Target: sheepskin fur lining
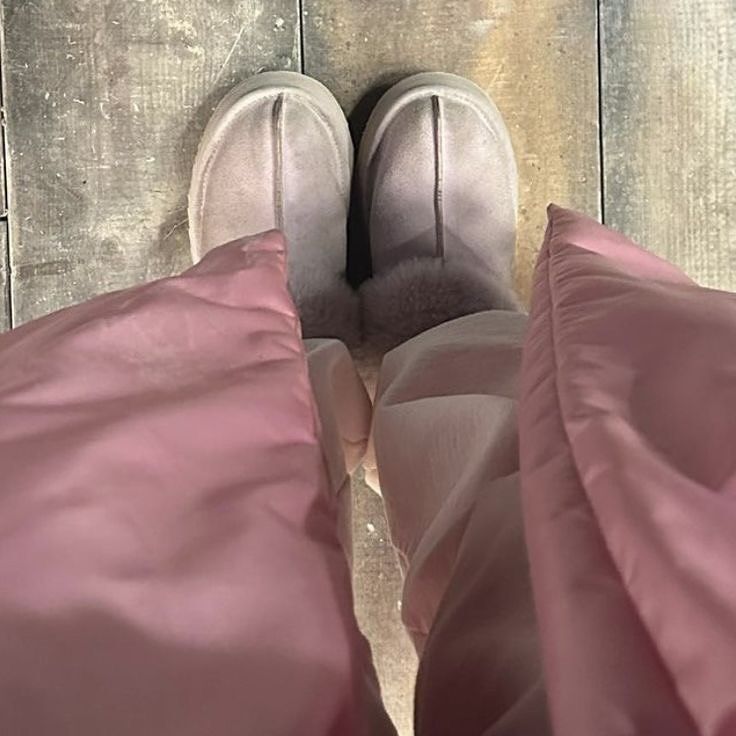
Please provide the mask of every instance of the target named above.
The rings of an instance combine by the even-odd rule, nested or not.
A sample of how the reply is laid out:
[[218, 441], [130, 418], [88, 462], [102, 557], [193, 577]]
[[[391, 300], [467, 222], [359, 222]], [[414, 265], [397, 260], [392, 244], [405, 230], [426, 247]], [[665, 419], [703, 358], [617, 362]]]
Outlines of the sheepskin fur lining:
[[304, 338], [334, 338], [342, 341], [350, 348], [355, 347], [361, 342], [360, 301], [358, 295], [344, 279], [337, 279], [319, 288], [302, 289], [294, 284], [291, 285], [291, 292], [299, 314]]
[[365, 348], [370, 352], [386, 352], [413, 337], [442, 323], [477, 312], [495, 309], [520, 311], [520, 304], [512, 289], [491, 273], [484, 273], [457, 262], [449, 262], [434, 258], [419, 258], [401, 262], [391, 269], [365, 282], [361, 288]]

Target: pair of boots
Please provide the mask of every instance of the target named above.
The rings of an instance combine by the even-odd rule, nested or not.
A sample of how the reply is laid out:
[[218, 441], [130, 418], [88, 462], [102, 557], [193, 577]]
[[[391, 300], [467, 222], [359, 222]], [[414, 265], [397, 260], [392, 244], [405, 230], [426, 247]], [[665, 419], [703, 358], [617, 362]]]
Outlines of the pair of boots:
[[271, 72], [252, 77], [232, 90], [217, 108], [205, 132], [194, 167], [189, 206], [190, 236], [194, 261], [216, 246], [273, 228], [284, 231], [288, 245], [289, 286], [301, 318], [304, 337], [333, 337], [353, 347], [365, 341], [382, 352], [440, 323], [490, 308], [519, 309], [511, 280], [516, 233], [517, 173], [510, 137], [497, 108], [481, 89], [461, 76], [426, 72], [406, 79], [385, 93], [369, 120], [357, 158], [357, 180], [364, 220], [367, 225], [374, 276], [356, 293], [346, 281], [347, 227], [353, 176], [353, 148], [347, 121], [334, 96], [316, 80], [293, 72]]

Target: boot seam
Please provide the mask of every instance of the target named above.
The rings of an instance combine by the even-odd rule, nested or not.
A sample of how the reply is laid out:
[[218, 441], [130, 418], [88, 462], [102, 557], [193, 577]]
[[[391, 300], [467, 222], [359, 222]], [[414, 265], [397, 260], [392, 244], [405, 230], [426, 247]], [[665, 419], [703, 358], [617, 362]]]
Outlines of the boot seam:
[[444, 118], [441, 98], [437, 95], [432, 95], [432, 109], [435, 167], [434, 198], [436, 247], [436, 256], [444, 261], [445, 257], [445, 224], [444, 201], [444, 148], [443, 144], [444, 128]]
[[274, 189], [273, 193], [274, 203], [274, 219], [277, 229], [284, 231], [284, 206], [283, 197], [284, 193], [283, 176], [283, 139], [284, 117], [284, 94], [282, 93], [275, 98], [272, 110], [272, 122], [274, 178]]

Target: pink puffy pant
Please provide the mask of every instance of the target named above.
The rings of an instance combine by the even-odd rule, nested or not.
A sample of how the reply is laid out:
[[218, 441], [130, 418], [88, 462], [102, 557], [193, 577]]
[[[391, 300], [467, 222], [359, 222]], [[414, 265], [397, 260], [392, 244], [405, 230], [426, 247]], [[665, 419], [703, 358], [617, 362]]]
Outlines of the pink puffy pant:
[[537, 272], [531, 323], [516, 313], [484, 312], [439, 326], [394, 350], [384, 360], [373, 410], [345, 347], [335, 341], [303, 341], [285, 284], [283, 240], [274, 232], [222, 247], [182, 276], [105, 296], [25, 325], [0, 338], [0, 734], [42, 736], [346, 735], [393, 733], [380, 701], [368, 650], [353, 617], [347, 556], [348, 473], [366, 454], [378, 471], [394, 542], [406, 571], [403, 616], [421, 657], [415, 711], [418, 734], [604, 736], [624, 734], [736, 734], [736, 303], [731, 295], [698, 289], [677, 270], [585, 218], [554, 208]]

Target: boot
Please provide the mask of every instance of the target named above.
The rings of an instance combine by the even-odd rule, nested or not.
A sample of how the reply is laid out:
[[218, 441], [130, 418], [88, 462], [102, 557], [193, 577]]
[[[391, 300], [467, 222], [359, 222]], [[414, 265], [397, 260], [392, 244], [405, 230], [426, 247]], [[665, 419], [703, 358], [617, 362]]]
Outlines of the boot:
[[358, 298], [344, 279], [346, 255], [346, 230], [352, 172], [353, 149], [347, 122], [338, 102], [322, 84], [306, 76], [291, 72], [269, 72], [252, 77], [233, 89], [218, 106], [205, 131], [194, 166], [189, 198], [190, 242], [195, 263], [210, 249], [242, 237], [277, 228], [284, 232], [287, 241], [289, 286], [300, 315], [304, 337], [333, 337], [355, 345], [359, 332]]
[[426, 73], [410, 77], [389, 90], [379, 102], [368, 123], [359, 151], [358, 168], [361, 201], [369, 235], [374, 277], [362, 286], [364, 328], [369, 346], [385, 351], [436, 325], [475, 312], [492, 309], [521, 310], [512, 284], [518, 197], [517, 171], [510, 137], [498, 109], [480, 88], [468, 80], [450, 74]]

